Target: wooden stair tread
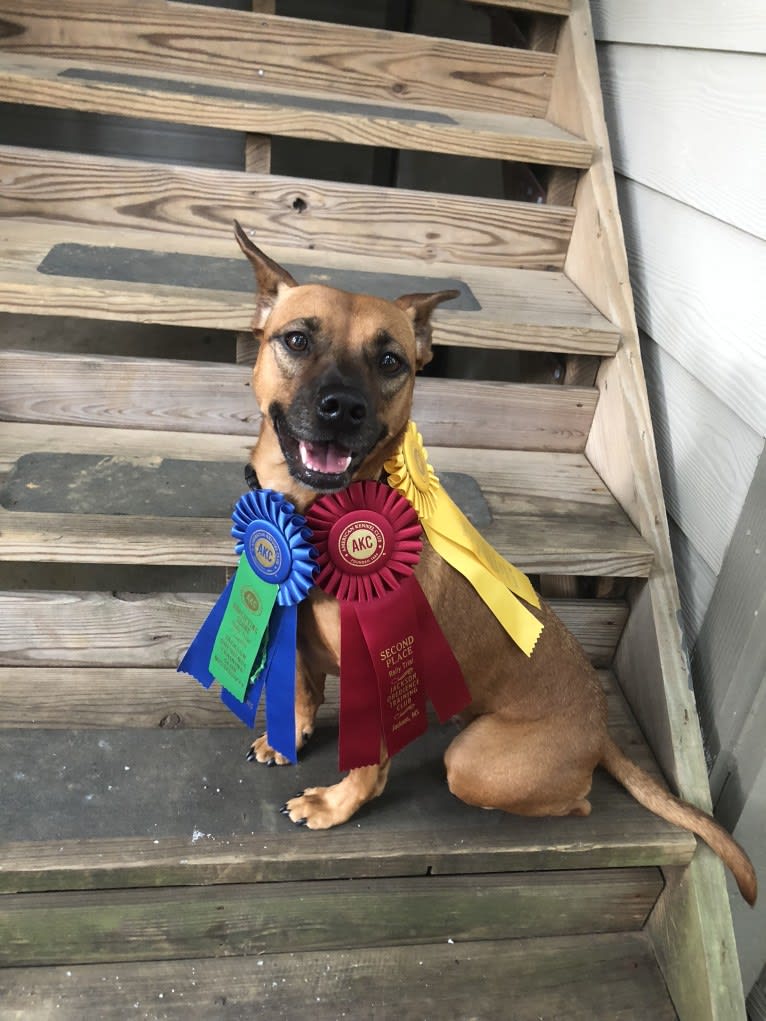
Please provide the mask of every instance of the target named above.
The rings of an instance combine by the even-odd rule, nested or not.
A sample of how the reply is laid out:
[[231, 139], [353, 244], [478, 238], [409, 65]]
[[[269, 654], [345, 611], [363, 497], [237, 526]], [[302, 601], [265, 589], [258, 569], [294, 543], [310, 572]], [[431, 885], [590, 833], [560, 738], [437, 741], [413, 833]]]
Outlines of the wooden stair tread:
[[[72, 428], [71, 440], [60, 454], [43, 451], [35, 455], [39, 465], [24, 461], [18, 479], [12, 471], [6, 479], [0, 519], [0, 561], [173, 564], [230, 566], [234, 563], [228, 516], [231, 505], [243, 490], [244, 437], [208, 437], [207, 451], [220, 450], [214, 463], [197, 456], [196, 433], [154, 434], [153, 453], [131, 456], [123, 431], [101, 429], [95, 443], [85, 427]], [[603, 485], [583, 454], [503, 450], [483, 450], [478, 468], [476, 449], [431, 446], [430, 456], [436, 470], [455, 487], [453, 492], [495, 547], [525, 572], [646, 576], [651, 568], [652, 552]], [[188, 499], [188, 484], [199, 478], [203, 466], [216, 477], [202, 488], [215, 497], [207, 512], [196, 499], [184, 517], [166, 516], [172, 491]], [[130, 496], [111, 513], [96, 513], [96, 505], [77, 499], [90, 475], [114, 501]], [[153, 434], [138, 430], [140, 449], [145, 452]], [[173, 469], [176, 482], [164, 478], [163, 457]], [[163, 493], [164, 505], [155, 504], [155, 492]], [[80, 483], [75, 491], [68, 485], [76, 476]], [[7, 451], [3, 458], [7, 463], [14, 456]], [[146, 504], [140, 502], [140, 492], [146, 492]]]
[[218, 237], [232, 244], [232, 219], [239, 219], [265, 247], [288, 246], [369, 256], [373, 220], [376, 255], [396, 259], [533, 269], [562, 270], [574, 219], [573, 208], [362, 185], [315, 181], [292, 177], [168, 165], [152, 162], [81, 155], [17, 147], [0, 147], [1, 218], [61, 224], [70, 228], [89, 225], [114, 230], [131, 229], [183, 235], [193, 238]]
[[[250, 268], [232, 238], [184, 236], [153, 231], [6, 219], [0, 222], [0, 306], [2, 310], [196, 326], [214, 329], [249, 330], [255, 301]], [[358, 254], [272, 246], [264, 242], [272, 259], [293, 268], [299, 283], [326, 282], [352, 289], [395, 294], [458, 287], [463, 300], [442, 306], [434, 320], [435, 343], [486, 348], [512, 348], [592, 354], [614, 354], [620, 332], [589, 303], [563, 273], [444, 263], [424, 263], [418, 260], [368, 256], [361, 262]]]
[[[277, 809], [304, 786], [333, 781], [337, 775], [337, 745], [333, 695], [299, 766], [268, 769], [246, 763], [244, 755], [253, 734], [243, 727], [81, 729], [5, 728], [1, 755], [7, 758], [7, 793], [0, 862], [0, 889], [10, 892], [144, 886], [396, 876], [443, 875], [678, 864], [688, 861], [695, 847], [694, 837], [645, 811], [613, 780], [597, 770], [592, 793], [593, 812], [588, 818], [532, 819], [474, 810], [451, 796], [444, 782], [441, 754], [456, 732], [452, 726], [436, 726], [397, 756], [385, 794], [362, 810], [349, 825], [320, 834], [291, 826]], [[600, 674], [609, 693], [610, 723], [615, 737], [633, 758], [657, 775], [652, 758], [610, 675]], [[166, 703], [170, 714], [176, 703], [171, 689]], [[91, 671], [95, 691], [102, 669]], [[123, 688], [121, 701], [130, 703], [130, 690]], [[183, 678], [192, 689], [200, 687], [192, 678]], [[199, 690], [214, 703], [218, 695]], [[157, 670], [158, 685], [167, 672]]]
[[102, 964], [25, 969], [4, 969], [0, 974], [0, 988], [6, 1008], [13, 1016], [35, 1016], [50, 1012], [67, 1021], [80, 1021], [86, 1003], [92, 1016], [105, 1021], [120, 1021], [134, 1010], [165, 1017], [256, 1016], [265, 1011], [276, 1021], [291, 1021], [309, 1009], [316, 1021], [327, 1021], [364, 1016], [418, 1021], [435, 1016], [450, 1021], [480, 1016], [483, 1021], [507, 1021], [512, 999], [514, 1021], [538, 1021], [542, 1017], [566, 1017], [571, 1021], [647, 1021], [671, 1021], [676, 1017], [647, 939], [639, 933], [612, 933], [448, 944], [446, 937], [438, 943], [400, 947], [272, 954], [248, 957], [200, 958], [152, 963]]
[[[216, 599], [217, 594], [173, 592], [146, 593], [36, 590], [0, 593], [0, 727], [26, 727], [31, 722], [42, 728], [105, 726], [161, 726], [167, 715], [180, 726], [239, 726], [235, 717], [200, 687], [175, 674], [175, 668]], [[582, 644], [596, 666], [610, 663], [627, 617], [627, 604], [616, 600], [554, 599], [548, 602]], [[29, 719], [29, 690], [35, 689], [34, 720]], [[123, 703], [119, 695], [122, 685], [132, 692], [130, 703]], [[48, 675], [38, 669], [45, 665], [57, 668]]]
[[[0, 349], [0, 422], [47, 423], [57, 426], [42, 437], [39, 430], [4, 426], [0, 438], [0, 471], [14, 451], [47, 449], [50, 440], [63, 452], [70, 434], [60, 426], [69, 425], [197, 432], [247, 436], [252, 443], [260, 427], [260, 414], [250, 388], [251, 370], [246, 366], [167, 359], [68, 354]], [[426, 444], [447, 445], [459, 434], [465, 447], [583, 452], [597, 401], [596, 388], [555, 385], [518, 384], [420, 377], [416, 381], [413, 415]], [[77, 432], [71, 437], [77, 450]]]
[[240, 131], [435, 152], [581, 168], [591, 165], [593, 146], [540, 117], [450, 108], [371, 104], [326, 92], [272, 91], [254, 83], [232, 85], [230, 80], [167, 72], [161, 66], [151, 68], [148, 73], [130, 64], [64, 59], [3, 52], [0, 56], [0, 85], [5, 101], [133, 117], [140, 117]]
[[566, 16], [569, 12], [571, 7], [571, 0], [470, 0], [470, 2], [481, 5], [496, 6], [523, 11], [528, 11], [536, 13]]
[[396, 946], [441, 941], [447, 929], [454, 941], [576, 934], [584, 931], [619, 932], [639, 929], [662, 889], [662, 877], [657, 867], [476, 876], [381, 877], [370, 880], [324, 880], [151, 889], [73, 891], [0, 896], [0, 965], [38, 965], [119, 960], [151, 960], [192, 956], [343, 949], [364, 946]]
[[0, 16], [8, 21], [1, 48], [20, 57], [47, 56], [88, 66], [112, 65], [140, 74], [173, 75], [191, 80], [213, 79], [231, 85], [250, 83], [280, 92], [333, 97], [412, 109], [441, 107], [448, 95], [451, 108], [538, 116], [546, 113], [556, 62], [555, 54], [318, 21], [181, 3], [139, 4], [125, 0], [112, 0], [106, 7], [95, 0], [58, 0], [55, 17], [11, 0], [0, 1]]

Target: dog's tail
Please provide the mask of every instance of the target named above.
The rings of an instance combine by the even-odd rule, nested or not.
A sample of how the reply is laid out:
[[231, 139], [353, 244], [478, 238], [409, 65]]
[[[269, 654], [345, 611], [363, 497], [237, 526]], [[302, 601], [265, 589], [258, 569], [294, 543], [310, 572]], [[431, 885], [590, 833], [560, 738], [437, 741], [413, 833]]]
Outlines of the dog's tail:
[[757, 878], [752, 864], [747, 854], [722, 826], [705, 812], [671, 794], [642, 769], [625, 756], [616, 744], [609, 738], [606, 743], [600, 763], [641, 805], [658, 816], [696, 834], [719, 856], [732, 872], [740, 892], [749, 905], [754, 905], [757, 895]]

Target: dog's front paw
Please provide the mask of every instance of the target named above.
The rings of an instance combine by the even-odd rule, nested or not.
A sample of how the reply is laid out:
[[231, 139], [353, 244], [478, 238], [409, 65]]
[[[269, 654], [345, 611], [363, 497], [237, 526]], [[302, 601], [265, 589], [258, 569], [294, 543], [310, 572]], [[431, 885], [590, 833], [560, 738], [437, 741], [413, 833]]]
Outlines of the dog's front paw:
[[270, 766], [277, 765], [285, 765], [290, 764], [290, 760], [271, 747], [268, 742], [267, 734], [257, 738], [246, 755], [247, 761], [251, 762], [256, 761], [260, 763], [264, 763]]
[[333, 787], [326, 788], [308, 788], [301, 795], [291, 799], [281, 809], [282, 814], [288, 816], [292, 822], [298, 825], [304, 825], [311, 829], [328, 829], [346, 821], [349, 816], [343, 812], [336, 799], [332, 797]]

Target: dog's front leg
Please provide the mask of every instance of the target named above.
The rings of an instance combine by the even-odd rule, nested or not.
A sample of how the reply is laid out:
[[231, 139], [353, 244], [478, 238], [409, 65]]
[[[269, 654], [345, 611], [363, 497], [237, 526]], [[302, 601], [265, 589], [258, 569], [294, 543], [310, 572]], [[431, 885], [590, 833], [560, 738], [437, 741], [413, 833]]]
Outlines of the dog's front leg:
[[[295, 705], [296, 750], [300, 751], [313, 733], [317, 712], [324, 700], [325, 674], [309, 669], [299, 649], [296, 656]], [[282, 765], [289, 764], [289, 760], [271, 747], [267, 733], [256, 739], [247, 755], [248, 760], [273, 765]]]
[[352, 817], [361, 806], [381, 794], [385, 787], [391, 762], [382, 748], [380, 764], [353, 769], [338, 783], [332, 786], [306, 789], [303, 794], [288, 801], [282, 810], [295, 823], [314, 829], [327, 829], [342, 824]]

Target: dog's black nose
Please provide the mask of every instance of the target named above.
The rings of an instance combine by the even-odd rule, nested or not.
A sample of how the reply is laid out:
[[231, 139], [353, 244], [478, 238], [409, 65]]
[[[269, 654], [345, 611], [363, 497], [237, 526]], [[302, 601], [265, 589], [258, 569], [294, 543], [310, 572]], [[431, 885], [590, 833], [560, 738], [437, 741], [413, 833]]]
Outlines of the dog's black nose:
[[317, 417], [324, 423], [333, 425], [340, 429], [353, 429], [359, 427], [367, 417], [368, 407], [365, 397], [359, 390], [349, 387], [334, 387], [320, 394], [317, 404]]

